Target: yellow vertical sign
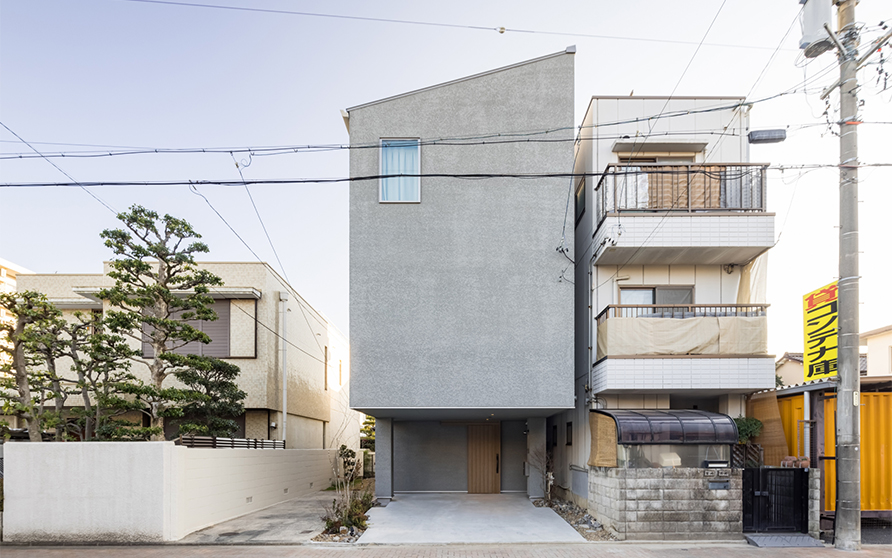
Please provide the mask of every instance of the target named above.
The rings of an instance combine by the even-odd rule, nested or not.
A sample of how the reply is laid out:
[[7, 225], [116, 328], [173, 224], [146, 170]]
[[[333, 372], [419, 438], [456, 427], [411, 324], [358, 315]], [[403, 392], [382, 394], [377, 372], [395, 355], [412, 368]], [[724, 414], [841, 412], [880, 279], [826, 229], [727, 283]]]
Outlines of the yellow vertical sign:
[[835, 282], [807, 294], [803, 298], [804, 322], [804, 344], [803, 367], [805, 381], [829, 378], [838, 374], [837, 350], [838, 344], [838, 286]]

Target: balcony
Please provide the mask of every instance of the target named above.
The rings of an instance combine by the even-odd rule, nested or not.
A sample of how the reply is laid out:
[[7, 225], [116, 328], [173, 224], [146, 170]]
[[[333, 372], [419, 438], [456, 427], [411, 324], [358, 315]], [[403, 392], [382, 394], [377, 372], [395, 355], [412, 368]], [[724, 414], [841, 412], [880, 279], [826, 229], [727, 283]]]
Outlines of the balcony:
[[747, 305], [723, 304], [719, 305], [609, 305], [596, 317], [597, 329], [597, 359], [614, 356], [701, 355], [767, 355], [767, 304]]
[[596, 264], [740, 264], [746, 263], [774, 244], [773, 214], [766, 213], [766, 164], [730, 164], [692, 165], [641, 164], [633, 166], [612, 164], [607, 167], [594, 191]]
[[597, 331], [596, 361], [593, 366], [593, 393], [652, 392], [697, 391], [703, 393], [741, 393], [774, 387], [774, 362], [767, 350], [767, 304], [744, 305], [722, 304], [718, 305], [609, 305], [596, 317]]

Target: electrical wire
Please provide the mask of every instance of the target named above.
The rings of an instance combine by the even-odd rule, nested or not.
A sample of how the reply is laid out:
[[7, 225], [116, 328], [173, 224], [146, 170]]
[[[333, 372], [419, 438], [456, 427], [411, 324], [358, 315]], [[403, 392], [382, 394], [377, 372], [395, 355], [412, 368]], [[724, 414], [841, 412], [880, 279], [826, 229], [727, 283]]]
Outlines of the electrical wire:
[[[36, 182], [24, 183], [20, 182], [0, 183], [0, 188], [85, 187], [141, 187], [190, 186], [214, 186], [229, 187], [259, 184], [270, 185], [325, 184], [372, 181], [390, 178], [406, 177], [419, 178], [450, 178], [479, 181], [503, 178], [526, 180], [535, 180], [555, 178], [601, 177], [603, 173], [599, 172], [579, 173], [567, 172], [541, 173], [449, 173], [403, 174], [376, 175], [328, 178], [287, 178], [265, 179], [227, 180], [176, 180], [144, 181], [137, 180], [127, 181], [65, 182]], [[839, 168], [839, 164], [816, 164], [778, 165], [768, 165], [765, 169], [772, 170]], [[698, 169], [690, 171], [711, 178], [723, 178], [728, 179], [739, 178], [745, 174], [732, 175]], [[860, 163], [857, 168], [892, 167], [892, 163]], [[648, 170], [648, 174], [678, 174], [676, 170]], [[622, 171], [613, 173], [618, 176], [636, 174], [641, 174], [635, 171]], [[706, 165], [712, 167], [717, 164]]]
[[[420, 139], [421, 145], [483, 145], [507, 143], [518, 143], [596, 141], [612, 139], [627, 139], [625, 135], [589, 137], [553, 138], [539, 140], [526, 137], [551, 134], [563, 131], [592, 129], [644, 122], [657, 118], [661, 119], [674, 118], [723, 111], [770, 101], [783, 96], [798, 93], [801, 87], [823, 76], [820, 74], [774, 95], [751, 101], [742, 100], [735, 103], [704, 108], [664, 112], [658, 115], [643, 115], [638, 117], [583, 126], [571, 126], [529, 131], [501, 132], [493, 132], [471, 136], [457, 136]], [[380, 149], [379, 142], [351, 144], [311, 144], [287, 146], [241, 147], [146, 148], [129, 148], [123, 147], [118, 151], [62, 152], [42, 155], [42, 157], [104, 157], [122, 155], [196, 153], [246, 153], [256, 156], [290, 153], [305, 151], [325, 151], [367, 149]], [[694, 131], [662, 132], [651, 134], [652, 136], [716, 134], [721, 132], [712, 130], [705, 131], [693, 130]], [[0, 159], [14, 159], [35, 158], [36, 155], [19, 153], [0, 154]], [[825, 71], [833, 69], [831, 64]]]
[[[254, 256], [259, 262], [267, 265], [246, 241], [222, 215], [213, 205], [208, 198], [201, 193], [194, 185], [190, 185], [190, 190], [197, 195], [201, 197], [218, 217]], [[304, 299], [291, 287], [286, 275], [286, 279], [282, 284], [289, 292], [293, 293], [298, 300], [298, 307], [302, 314], [306, 322], [311, 335], [320, 351], [320, 353], [325, 353], [318, 340], [300, 301]], [[321, 362], [323, 361], [290, 342], [287, 342], [304, 353]], [[267, 327], [268, 329], [279, 337], [284, 339], [271, 329]], [[272, 251], [276, 252], [274, 246]], [[322, 325], [326, 324], [320, 321]], [[271, 246], [273, 245], [270, 239]], [[280, 267], [282, 262], [279, 262]]]
[[[117, 0], [137, 3], [236, 11], [323, 18], [412, 25], [481, 31], [495, 31], [501, 34], [508, 33], [535, 34], [607, 40], [636, 41], [642, 42], [685, 45], [692, 45], [697, 43], [690, 41], [596, 34], [509, 28], [504, 27], [472, 25], [412, 20], [345, 15], [239, 6], [230, 6], [214, 4], [187, 2], [175, 2], [167, 0]], [[745, 45], [718, 43], [700, 43], [705, 46], [766, 50], [771, 48], [757, 45]]]
[[[247, 154], [253, 157], [285, 155], [346, 150], [380, 149], [380, 143], [370, 144], [327, 144], [273, 147], [203, 148], [161, 148], [134, 150], [102, 151], [76, 151], [44, 153], [44, 157], [55, 158], [103, 158], [120, 156], [174, 154]], [[419, 145], [428, 146], [476, 146], [521, 143], [561, 143], [581, 141], [602, 141], [624, 139], [623, 135], [592, 138], [552, 138], [498, 139], [487, 141], [469, 141], [419, 140]], [[695, 135], [718, 135], [721, 131], [696, 131], [660, 132], [651, 134], [652, 137]], [[0, 160], [13, 160], [39, 158], [31, 153], [0, 153]]]
[[236, 168], [253, 207], [255, 213], [279, 266], [287, 282], [290, 283], [290, 280], [273, 243], [263, 220], [256, 205], [254, 198], [250, 191], [249, 186], [246, 182], [240, 166], [234, 155], [230, 153]]
[[30, 148], [38, 155], [45, 160], [74, 183], [79, 185], [79, 187], [114, 214], [118, 213], [111, 206], [98, 196], [92, 192], [85, 186], [80, 184], [69, 174], [62, 169], [48, 158], [43, 156], [35, 147], [21, 137], [4, 123], [0, 121], [0, 125], [19, 140]]
[[[327, 365], [326, 361], [315, 356], [279, 334], [279, 333], [264, 323], [254, 314], [252, 314], [242, 308], [238, 305], [232, 305], [250, 317], [259, 325], [287, 344], [291, 346], [312, 359], [325, 365]], [[299, 308], [302, 305], [298, 304]], [[311, 330], [311, 334], [313, 334], [312, 329]], [[315, 334], [313, 336], [315, 339]]]
[[192, 193], [201, 197], [212, 210], [223, 222], [230, 230], [255, 257], [259, 261], [263, 261], [255, 251], [248, 244], [219, 212], [205, 195], [200, 192], [195, 184], [190, 183], [189, 188]]

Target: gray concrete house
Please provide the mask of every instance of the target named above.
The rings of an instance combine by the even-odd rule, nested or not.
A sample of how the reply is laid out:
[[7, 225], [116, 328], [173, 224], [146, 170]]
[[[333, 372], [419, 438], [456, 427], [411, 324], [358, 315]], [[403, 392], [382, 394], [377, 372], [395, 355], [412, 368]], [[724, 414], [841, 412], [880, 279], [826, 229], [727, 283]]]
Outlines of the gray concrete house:
[[[345, 117], [351, 141], [350, 177], [390, 176], [353, 181], [350, 188], [351, 407], [377, 418], [376, 487], [378, 500], [386, 504], [395, 494], [411, 492], [526, 493], [532, 498], [542, 494], [543, 474], [530, 465], [546, 450], [546, 417], [574, 407], [573, 358], [573, 284], [560, 278], [569, 260], [555, 249], [560, 244], [570, 186], [567, 178], [494, 177], [475, 179], [448, 176], [460, 174], [492, 175], [567, 172], [573, 171], [574, 47], [565, 51], [347, 109]], [[572, 237], [563, 244], [572, 251]]]

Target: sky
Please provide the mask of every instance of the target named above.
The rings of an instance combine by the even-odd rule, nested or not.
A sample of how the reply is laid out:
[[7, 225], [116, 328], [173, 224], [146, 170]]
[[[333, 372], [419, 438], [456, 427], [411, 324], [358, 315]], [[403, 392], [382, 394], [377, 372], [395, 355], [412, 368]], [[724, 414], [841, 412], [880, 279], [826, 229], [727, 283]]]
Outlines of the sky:
[[[576, 122], [580, 122], [591, 95], [735, 95], [757, 100], [796, 90], [753, 106], [752, 129], [787, 128], [785, 143], [751, 147], [751, 161], [784, 166], [838, 163], [838, 139], [827, 126], [819, 91], [839, 76], [832, 52], [807, 62], [800, 54], [797, 0], [572, 2], [476, 1], [427, 2], [405, 1], [194, 0], [188, 3], [448, 24], [452, 27], [176, 5], [125, 0], [0, 0], [0, 122], [45, 154], [123, 148], [187, 148], [288, 146], [349, 143], [340, 109], [549, 54], [576, 44]], [[293, 288], [349, 335], [348, 186], [342, 183], [250, 186], [260, 220], [243, 185], [198, 187], [223, 218], [187, 187], [95, 187], [91, 191], [118, 212], [136, 203], [188, 220], [211, 248], [206, 261], [266, 261], [286, 275]], [[830, 169], [769, 171], [768, 209], [776, 214], [777, 245], [768, 253], [769, 352], [802, 351], [802, 295], [835, 280], [838, 274], [838, 171]], [[112, 212], [80, 188], [0, 188], [0, 257], [38, 273], [100, 273], [111, 252], [100, 242], [100, 231], [119, 226]], [[238, 161], [245, 178], [345, 177], [349, 172], [346, 150], [267, 156], [221, 153], [167, 154], [51, 159], [59, 169], [41, 158], [0, 160], [0, 183], [47, 182], [74, 181], [239, 180]], [[892, 324], [892, 259], [889, 251], [892, 168], [864, 168], [860, 175], [861, 287], [861, 331]], [[875, 63], [861, 71], [860, 159], [864, 163], [892, 163], [892, 86], [883, 92]], [[880, 2], [861, 2], [856, 17], [864, 26], [862, 43], [879, 35], [878, 23], [892, 19], [892, 9]], [[0, 154], [33, 153], [11, 133], [0, 127]], [[829, 120], [838, 119], [836, 94], [829, 104]]]

